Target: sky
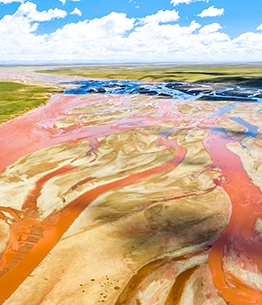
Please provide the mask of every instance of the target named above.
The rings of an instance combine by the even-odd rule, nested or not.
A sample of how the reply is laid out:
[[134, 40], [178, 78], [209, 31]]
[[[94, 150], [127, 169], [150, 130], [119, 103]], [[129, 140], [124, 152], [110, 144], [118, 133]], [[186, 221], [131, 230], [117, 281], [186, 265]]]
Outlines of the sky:
[[262, 62], [262, 0], [120, 0], [34, 0], [30, 1], [16, 0], [0, 0], [0, 63], [94, 63], [137, 63], [158, 62], [162, 63], [197, 62], [209, 63], [218, 62]]

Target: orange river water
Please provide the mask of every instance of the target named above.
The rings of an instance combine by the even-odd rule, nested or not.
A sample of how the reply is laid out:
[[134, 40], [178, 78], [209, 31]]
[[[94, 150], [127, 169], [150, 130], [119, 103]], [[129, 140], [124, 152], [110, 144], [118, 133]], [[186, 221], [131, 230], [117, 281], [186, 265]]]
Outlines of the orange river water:
[[[209, 129], [210, 134], [203, 144], [213, 160], [213, 168], [219, 167], [222, 173], [221, 178], [214, 181], [217, 185], [221, 185], [231, 198], [233, 211], [229, 224], [212, 246], [208, 262], [212, 275], [214, 285], [227, 303], [238, 305], [262, 304], [262, 295], [260, 291], [246, 284], [228, 272], [224, 270], [222, 257], [231, 249], [246, 256], [262, 270], [262, 262], [261, 247], [258, 236], [254, 233], [254, 225], [257, 217], [262, 215], [261, 209], [262, 195], [260, 189], [253, 184], [243, 168], [239, 157], [227, 148], [227, 144], [239, 141], [209, 127], [215, 125], [214, 120], [206, 117], [198, 117], [191, 120], [189, 127], [197, 128], [199, 123]], [[172, 145], [177, 149], [173, 160], [161, 165], [95, 188], [85, 193], [60, 210], [52, 213], [44, 220], [40, 220], [36, 204], [37, 199], [44, 184], [53, 177], [73, 170], [74, 166], [65, 166], [42, 177], [35, 185], [35, 189], [27, 196], [21, 211], [5, 207], [0, 207], [0, 217], [7, 221], [6, 213], [10, 214], [14, 220], [10, 227], [10, 241], [0, 260], [0, 303], [7, 299], [56, 244], [65, 232], [85, 208], [100, 195], [109, 190], [135, 183], [146, 177], [158, 172], [165, 172], [177, 166], [183, 160], [186, 151], [174, 141], [165, 144]], [[169, 122], [176, 122], [179, 129], [179, 122], [185, 119], [185, 115], [174, 111], [172, 115], [150, 118], [143, 117], [143, 122], [130, 125], [112, 123], [65, 133], [53, 128], [54, 121], [65, 117], [70, 109], [87, 104], [86, 100], [73, 95], [55, 95], [48, 104], [32, 111], [24, 116], [0, 126], [0, 140], [1, 154], [5, 157], [0, 159], [0, 171], [20, 157], [38, 149], [51, 146], [55, 144], [81, 140], [88, 138], [91, 146], [96, 144], [96, 138], [123, 130], [131, 129]], [[110, 99], [118, 99], [119, 95], [113, 95]], [[126, 118], [124, 122], [131, 122], [133, 118]], [[98, 100], [102, 97], [97, 95], [92, 98]], [[169, 102], [165, 100], [166, 107], [169, 107]], [[165, 136], [160, 141], [165, 142]]]

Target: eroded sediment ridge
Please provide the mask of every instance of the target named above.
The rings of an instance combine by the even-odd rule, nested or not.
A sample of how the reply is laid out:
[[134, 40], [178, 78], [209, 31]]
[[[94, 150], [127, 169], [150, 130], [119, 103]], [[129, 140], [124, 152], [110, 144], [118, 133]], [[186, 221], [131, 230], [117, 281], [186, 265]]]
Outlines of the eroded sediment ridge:
[[[64, 94], [54, 96], [48, 104], [4, 125], [0, 126], [2, 154], [7, 157], [1, 159], [0, 166], [2, 171], [0, 183], [1, 203], [0, 211], [1, 239], [0, 277], [1, 297], [0, 302], [7, 300], [6, 304], [15, 304], [23, 294], [22, 304], [46, 304], [48, 299], [55, 304], [62, 304], [67, 300], [83, 302], [118, 304], [186, 304], [186, 299], [196, 304], [224, 304], [245, 305], [262, 303], [261, 250], [261, 165], [259, 157], [262, 149], [261, 130], [261, 107], [258, 89], [252, 89], [199, 86], [191, 87], [187, 84], [149, 84], [141, 86], [136, 82], [101, 82], [77, 83], [78, 87], [70, 89]], [[37, 288], [39, 292], [34, 298], [27, 293]], [[80, 279], [76, 286], [72, 279]]]

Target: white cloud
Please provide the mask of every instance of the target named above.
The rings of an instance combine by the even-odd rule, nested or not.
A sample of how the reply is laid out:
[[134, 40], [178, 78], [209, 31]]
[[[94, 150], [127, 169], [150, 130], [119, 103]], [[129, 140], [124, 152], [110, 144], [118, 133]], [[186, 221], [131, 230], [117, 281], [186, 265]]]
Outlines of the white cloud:
[[76, 8], [69, 14], [71, 15], [75, 15], [73, 14], [77, 15], [82, 16], [82, 12], [77, 8]]
[[47, 11], [38, 12], [36, 9], [37, 5], [33, 3], [28, 1], [27, 3], [21, 4], [18, 10], [15, 14], [18, 17], [25, 16], [29, 19], [33, 21], [47, 21], [51, 20], [55, 18], [64, 18], [67, 14], [67, 12], [56, 8], [54, 9], [50, 9]]
[[0, 3], [7, 4], [14, 2], [19, 2], [23, 3], [25, 1], [23, 0], [0, 0]]
[[28, 2], [20, 6], [14, 15], [5, 15], [0, 21], [0, 55], [1, 61], [21, 60], [30, 60], [52, 62], [62, 61], [66, 62], [97, 61], [101, 60], [113, 62], [134, 61], [163, 61], [167, 62], [190, 61], [233, 61], [242, 60], [251, 61], [262, 60], [262, 33], [244, 33], [232, 41], [222, 30], [221, 26], [217, 23], [209, 24], [203, 27], [198, 23], [194, 21], [186, 26], [167, 23], [179, 17], [174, 12], [162, 11], [144, 18], [142, 23], [141, 19], [128, 18], [126, 14], [113, 12], [105, 17], [68, 24], [50, 34], [38, 35], [36, 31], [39, 22], [60, 16], [61, 12], [59, 13], [55, 10], [40, 12], [36, 10], [35, 4]]
[[218, 9], [219, 8], [214, 8], [214, 6], [213, 6], [209, 7], [210, 8], [204, 10], [199, 14], [197, 15], [203, 18], [206, 17], [214, 17], [223, 15], [224, 11], [224, 8]]
[[212, 23], [212, 24], [204, 26], [204, 27], [199, 30], [199, 33], [202, 34], [206, 35], [207, 34], [211, 33], [216, 32], [220, 29], [221, 29], [223, 28], [219, 25], [221, 24], [216, 23]]
[[175, 6], [183, 3], [188, 4], [195, 2], [203, 1], [205, 2], [209, 2], [209, 0], [171, 0], [171, 4], [173, 4]]
[[154, 14], [150, 15], [145, 17], [146, 18], [141, 19], [141, 22], [144, 23], [149, 23], [154, 22], [158, 23], [160, 22], [165, 23], [175, 21], [179, 19], [179, 17], [178, 12], [174, 10], [170, 11], [171, 10], [167, 10], [165, 11], [161, 10]]
[[262, 30], [262, 23], [261, 25], [257, 27], [257, 30]]
[[[67, 0], [60, 0], [58, 1], [62, 2], [63, 5], [65, 5], [66, 1]], [[69, 0], [71, 1], [78, 2], [82, 0], [80, 0]]]

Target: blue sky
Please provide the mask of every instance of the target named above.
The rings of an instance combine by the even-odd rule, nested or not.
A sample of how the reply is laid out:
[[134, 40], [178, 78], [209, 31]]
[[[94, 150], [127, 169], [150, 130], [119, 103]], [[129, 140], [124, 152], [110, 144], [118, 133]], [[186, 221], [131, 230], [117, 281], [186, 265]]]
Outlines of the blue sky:
[[156, 0], [152, 1], [146, 0], [79, 0], [40, 0], [24, 1], [0, 0], [0, 61], [5, 62], [19, 61], [70, 62], [139, 62], [147, 61], [158, 62], [245, 61], [262, 61], [262, 0], [256, 0]]

